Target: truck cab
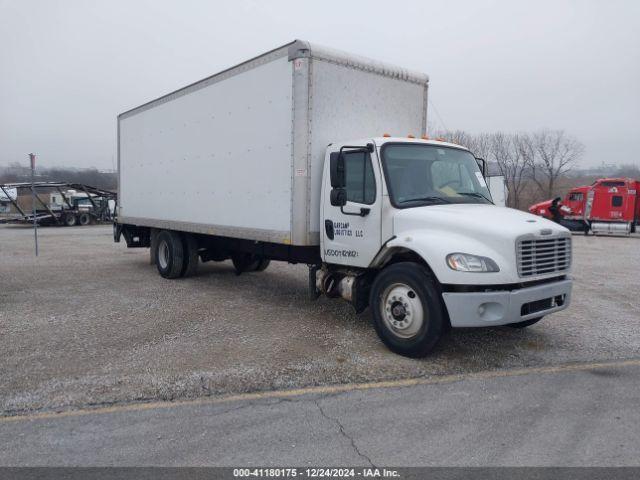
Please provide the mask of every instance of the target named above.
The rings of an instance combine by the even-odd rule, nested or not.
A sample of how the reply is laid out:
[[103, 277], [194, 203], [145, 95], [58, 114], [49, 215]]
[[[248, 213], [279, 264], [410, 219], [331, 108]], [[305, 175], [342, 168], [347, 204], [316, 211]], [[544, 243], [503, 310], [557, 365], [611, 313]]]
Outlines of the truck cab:
[[589, 186], [580, 186], [572, 189], [567, 193], [562, 203], [565, 208], [562, 211], [565, 218], [571, 220], [584, 220], [584, 212], [587, 194], [588, 196]]
[[325, 293], [343, 296], [358, 305], [358, 300], [371, 306], [375, 326], [382, 339], [395, 352], [417, 356], [428, 350], [444, 328], [507, 325], [522, 327], [535, 323], [543, 316], [566, 308], [570, 301], [572, 281], [568, 275], [571, 264], [571, 235], [567, 229], [549, 220], [516, 210], [494, 206], [479, 163], [467, 148], [445, 142], [394, 137], [380, 137], [333, 144], [326, 151], [321, 202], [321, 254], [325, 267], [317, 273], [317, 287]]
[[595, 234], [619, 234], [628, 235], [635, 232], [637, 224], [640, 220], [640, 205], [639, 182], [630, 178], [603, 178], [595, 181], [592, 185], [580, 186], [572, 188], [560, 203], [560, 197], [535, 204], [529, 207], [529, 212], [555, 221], [572, 230], [587, 233], [591, 231]]
[[580, 186], [570, 189], [564, 198], [558, 197], [531, 205], [527, 210], [532, 214], [546, 218], [560, 224], [572, 231], [588, 232], [589, 228], [589, 224], [585, 216], [585, 208], [591, 186]]

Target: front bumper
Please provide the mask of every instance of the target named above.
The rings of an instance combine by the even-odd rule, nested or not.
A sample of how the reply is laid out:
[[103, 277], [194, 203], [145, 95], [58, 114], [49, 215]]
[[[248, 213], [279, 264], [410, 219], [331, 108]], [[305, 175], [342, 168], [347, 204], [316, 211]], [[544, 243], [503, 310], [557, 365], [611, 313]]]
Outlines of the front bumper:
[[556, 282], [508, 291], [474, 292], [457, 293], [453, 292], [443, 292], [443, 298], [450, 317], [451, 327], [476, 327], [505, 325], [519, 322], [539, 317], [565, 309], [570, 303], [572, 284], [572, 279], [564, 279]]

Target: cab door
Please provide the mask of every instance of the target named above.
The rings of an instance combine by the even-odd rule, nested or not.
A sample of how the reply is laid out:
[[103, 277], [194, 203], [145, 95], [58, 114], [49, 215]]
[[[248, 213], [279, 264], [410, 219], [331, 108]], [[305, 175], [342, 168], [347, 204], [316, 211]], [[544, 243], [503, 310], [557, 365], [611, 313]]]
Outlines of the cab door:
[[[374, 147], [371, 152], [363, 146], [363, 148], [342, 146], [327, 152], [323, 179], [322, 200], [321, 240], [322, 258], [327, 263], [360, 267], [368, 267], [380, 249], [381, 243], [381, 217], [382, 191], [381, 174], [378, 160]], [[332, 152], [341, 152], [344, 160], [344, 175], [346, 195], [346, 203], [342, 206], [331, 205], [330, 156]]]

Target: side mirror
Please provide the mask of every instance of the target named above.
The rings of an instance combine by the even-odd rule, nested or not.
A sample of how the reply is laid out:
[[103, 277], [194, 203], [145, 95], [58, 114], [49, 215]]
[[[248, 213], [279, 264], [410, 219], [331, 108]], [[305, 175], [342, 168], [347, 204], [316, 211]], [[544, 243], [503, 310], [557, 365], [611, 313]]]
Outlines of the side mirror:
[[333, 188], [330, 193], [330, 202], [332, 206], [336, 206], [343, 207], [347, 202], [347, 196], [345, 188]]
[[[343, 155], [339, 152], [332, 152], [330, 155], [330, 180], [331, 186], [335, 189], [342, 189], [346, 186], [345, 175], [345, 164]], [[333, 190], [332, 193], [332, 205], [337, 205], [333, 203]]]
[[475, 159], [481, 171], [483, 176], [486, 177], [486, 163], [485, 159], [477, 157]]

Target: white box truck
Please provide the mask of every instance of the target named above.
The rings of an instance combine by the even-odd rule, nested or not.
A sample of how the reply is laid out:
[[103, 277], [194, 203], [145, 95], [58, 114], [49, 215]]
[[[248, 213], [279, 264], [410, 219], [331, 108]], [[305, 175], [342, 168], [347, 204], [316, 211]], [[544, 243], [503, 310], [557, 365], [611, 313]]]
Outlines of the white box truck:
[[238, 273], [263, 271], [271, 260], [308, 264], [310, 294], [345, 298], [360, 312], [370, 306], [376, 332], [391, 350], [407, 356], [426, 356], [447, 328], [505, 325], [524, 327], [568, 306], [571, 292], [571, 239], [568, 229], [525, 212], [494, 206], [483, 175], [485, 163], [462, 146], [426, 139], [428, 76], [298, 40], [124, 113], [118, 116], [118, 151], [119, 185], [114, 240], [124, 237], [128, 247], [148, 247], [161, 276], [173, 279], [193, 274], [198, 262], [232, 260]]

